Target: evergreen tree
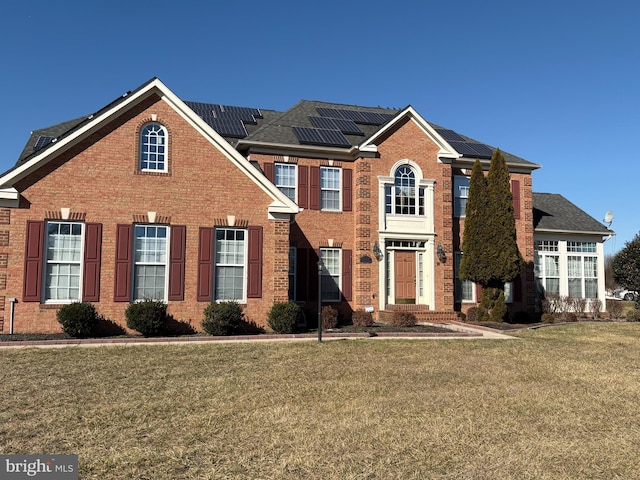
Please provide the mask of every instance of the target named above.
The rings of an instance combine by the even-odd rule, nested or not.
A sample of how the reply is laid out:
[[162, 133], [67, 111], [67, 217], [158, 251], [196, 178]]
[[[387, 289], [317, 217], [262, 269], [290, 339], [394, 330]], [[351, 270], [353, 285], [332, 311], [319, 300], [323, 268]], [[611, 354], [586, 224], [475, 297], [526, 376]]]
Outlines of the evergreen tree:
[[500, 151], [496, 150], [493, 154], [488, 175], [484, 176], [480, 163], [477, 159], [473, 168], [466, 214], [462, 247], [463, 253], [460, 269], [460, 277], [480, 284], [483, 288], [482, 298], [478, 309], [478, 320], [502, 321], [506, 313], [504, 294], [504, 284], [512, 281], [518, 276], [524, 262], [517, 245], [515, 222], [509, 172], [506, 163]]
[[[611, 267], [614, 279], [617, 284], [629, 290], [640, 291], [640, 232], [629, 242], [625, 242], [625, 247], [614, 256], [611, 262]], [[640, 308], [640, 299], [636, 299], [636, 306]]]

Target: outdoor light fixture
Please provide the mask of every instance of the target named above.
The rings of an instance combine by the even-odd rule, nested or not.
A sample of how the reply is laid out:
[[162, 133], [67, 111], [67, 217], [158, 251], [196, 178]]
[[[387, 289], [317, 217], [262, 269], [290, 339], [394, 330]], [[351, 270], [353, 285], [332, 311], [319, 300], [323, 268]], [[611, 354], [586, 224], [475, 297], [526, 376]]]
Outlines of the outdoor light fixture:
[[375, 257], [378, 261], [381, 261], [383, 257], [383, 254], [380, 248], [376, 240], [376, 242], [374, 242], [373, 251], [373, 253]]
[[445, 263], [447, 258], [446, 255], [445, 251], [442, 245], [440, 244], [438, 244], [436, 252], [437, 256], [441, 263]]

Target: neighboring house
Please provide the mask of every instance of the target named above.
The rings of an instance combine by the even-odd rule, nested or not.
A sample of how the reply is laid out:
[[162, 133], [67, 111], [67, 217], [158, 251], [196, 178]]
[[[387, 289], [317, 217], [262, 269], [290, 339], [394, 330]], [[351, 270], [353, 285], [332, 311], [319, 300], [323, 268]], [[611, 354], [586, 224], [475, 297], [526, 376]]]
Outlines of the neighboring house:
[[[242, 304], [248, 319], [264, 326], [271, 304], [289, 299], [299, 302], [310, 314], [317, 313], [319, 280], [323, 304], [335, 306], [347, 319], [353, 310], [369, 308], [381, 319], [395, 309], [414, 311], [422, 320], [447, 321], [476, 303], [478, 296], [475, 286], [456, 277], [470, 173], [477, 158], [487, 170], [494, 148], [426, 121], [410, 106], [399, 110], [302, 101], [284, 112], [183, 101], [155, 78], [92, 115], [33, 132], [15, 167], [0, 176], [0, 304], [4, 331], [33, 332], [59, 331], [54, 312], [62, 305], [75, 301], [93, 301], [101, 314], [123, 325], [126, 305], [148, 297], [167, 301], [169, 313], [198, 327], [208, 301], [235, 300]], [[534, 202], [531, 173], [540, 166], [504, 152], [510, 172], [519, 247], [528, 266], [508, 288], [511, 311], [535, 311], [536, 292], [533, 267], [536, 241], [547, 232], [534, 227]], [[600, 230], [589, 228], [587, 240], [598, 242], [598, 295], [604, 298], [601, 242], [609, 231], [600, 224]], [[576, 233], [565, 226], [558, 240], [571, 242]]]

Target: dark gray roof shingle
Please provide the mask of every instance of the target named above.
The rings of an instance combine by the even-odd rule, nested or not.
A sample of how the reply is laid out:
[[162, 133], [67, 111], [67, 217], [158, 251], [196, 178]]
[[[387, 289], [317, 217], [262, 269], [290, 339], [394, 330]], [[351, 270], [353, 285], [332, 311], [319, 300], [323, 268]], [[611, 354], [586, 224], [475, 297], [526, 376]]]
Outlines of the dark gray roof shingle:
[[614, 234], [608, 228], [559, 194], [543, 193], [533, 193], [533, 213], [534, 229], [539, 230], [547, 230], [567, 232], [581, 232], [598, 233], [603, 235]]

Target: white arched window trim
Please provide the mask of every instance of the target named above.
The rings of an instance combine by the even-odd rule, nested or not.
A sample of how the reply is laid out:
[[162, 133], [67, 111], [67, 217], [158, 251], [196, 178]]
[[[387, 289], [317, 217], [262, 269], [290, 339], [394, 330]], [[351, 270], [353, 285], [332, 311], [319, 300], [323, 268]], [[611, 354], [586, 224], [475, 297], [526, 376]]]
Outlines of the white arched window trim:
[[155, 122], [144, 124], [140, 131], [139, 152], [139, 167], [140, 171], [155, 172], [168, 172], [168, 134], [167, 130], [162, 124]]

